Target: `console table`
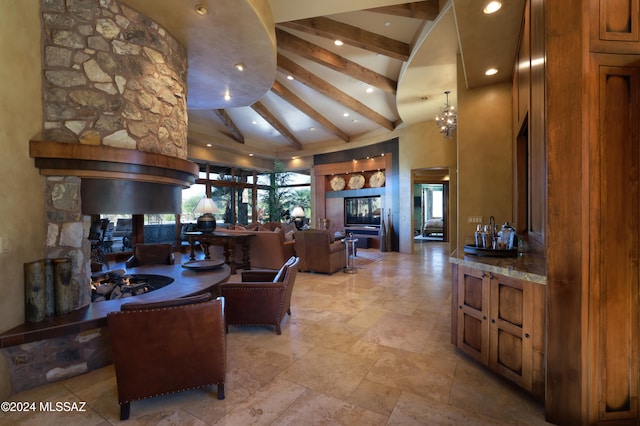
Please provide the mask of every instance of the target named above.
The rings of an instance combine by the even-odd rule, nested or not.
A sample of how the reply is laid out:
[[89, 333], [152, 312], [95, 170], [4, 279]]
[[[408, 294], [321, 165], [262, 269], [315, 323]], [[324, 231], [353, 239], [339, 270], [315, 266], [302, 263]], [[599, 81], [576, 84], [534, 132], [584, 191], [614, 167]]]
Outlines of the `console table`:
[[[255, 234], [251, 232], [235, 232], [214, 231], [209, 233], [197, 232], [185, 232], [191, 248], [190, 255], [190, 260], [195, 260], [195, 245], [198, 241], [203, 248], [205, 259], [210, 259], [209, 246], [214, 245], [223, 246], [225, 261], [231, 268], [231, 273], [235, 275], [237, 268], [250, 269], [250, 259], [249, 252], [251, 239]], [[234, 248], [238, 244], [241, 246], [243, 254], [241, 262], [236, 261], [234, 254]]]

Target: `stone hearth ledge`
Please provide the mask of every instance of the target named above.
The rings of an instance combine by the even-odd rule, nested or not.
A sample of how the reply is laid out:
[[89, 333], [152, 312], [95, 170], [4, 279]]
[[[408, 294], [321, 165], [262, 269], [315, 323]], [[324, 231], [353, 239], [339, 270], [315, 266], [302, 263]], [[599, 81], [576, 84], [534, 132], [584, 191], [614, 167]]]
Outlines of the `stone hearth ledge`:
[[210, 291], [218, 284], [227, 281], [230, 275], [230, 267], [226, 264], [214, 270], [199, 271], [183, 268], [181, 264], [173, 265], [149, 265], [126, 269], [128, 274], [150, 274], [165, 275], [174, 278], [174, 282], [160, 289], [144, 294], [132, 297], [92, 303], [85, 307], [73, 311], [67, 314], [47, 317], [42, 321], [37, 323], [26, 323], [0, 334], [0, 348], [5, 348], [51, 338], [58, 337], [106, 326], [106, 317], [109, 312], [118, 311], [122, 304], [132, 302], [141, 303], [162, 301], [194, 295]]

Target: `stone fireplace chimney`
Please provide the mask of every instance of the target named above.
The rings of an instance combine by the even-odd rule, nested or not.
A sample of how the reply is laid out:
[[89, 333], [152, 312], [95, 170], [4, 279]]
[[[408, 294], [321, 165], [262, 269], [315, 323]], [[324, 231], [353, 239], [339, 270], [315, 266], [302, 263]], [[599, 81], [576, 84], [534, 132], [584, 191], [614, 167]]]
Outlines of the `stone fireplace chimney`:
[[31, 141], [30, 152], [45, 181], [47, 235], [45, 257], [70, 257], [73, 262], [73, 285], [78, 288], [77, 308], [90, 302], [89, 278], [90, 274], [89, 214], [112, 213], [180, 213], [180, 190], [193, 184], [198, 172], [197, 166], [187, 160], [186, 50], [157, 23], [114, 0], [41, 0], [43, 44], [43, 136], [41, 141]]

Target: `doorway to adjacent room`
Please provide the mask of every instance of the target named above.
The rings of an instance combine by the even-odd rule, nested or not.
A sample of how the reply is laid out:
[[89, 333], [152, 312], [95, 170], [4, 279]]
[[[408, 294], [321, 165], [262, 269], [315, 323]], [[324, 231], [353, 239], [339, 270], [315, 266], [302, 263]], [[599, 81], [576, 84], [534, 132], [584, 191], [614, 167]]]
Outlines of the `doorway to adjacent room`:
[[448, 226], [449, 184], [448, 180], [449, 176], [448, 169], [425, 169], [414, 171], [413, 199], [414, 237], [414, 242], [439, 241], [448, 241], [448, 234], [447, 230]]

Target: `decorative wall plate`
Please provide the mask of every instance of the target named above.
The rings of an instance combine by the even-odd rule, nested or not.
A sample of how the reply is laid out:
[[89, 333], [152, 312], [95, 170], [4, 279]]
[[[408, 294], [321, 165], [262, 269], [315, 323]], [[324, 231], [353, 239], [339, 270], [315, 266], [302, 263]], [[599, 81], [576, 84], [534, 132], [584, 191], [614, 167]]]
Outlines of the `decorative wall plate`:
[[354, 174], [356, 175], [351, 176], [349, 180], [349, 188], [352, 189], [359, 189], [363, 188], [365, 181], [365, 179], [363, 175], [359, 174]]
[[377, 171], [370, 176], [369, 181], [369, 186], [373, 188], [376, 188], [384, 186], [385, 182], [385, 175], [383, 171]]
[[345, 179], [340, 176], [333, 176], [330, 181], [330, 185], [333, 191], [339, 191], [345, 188]]

